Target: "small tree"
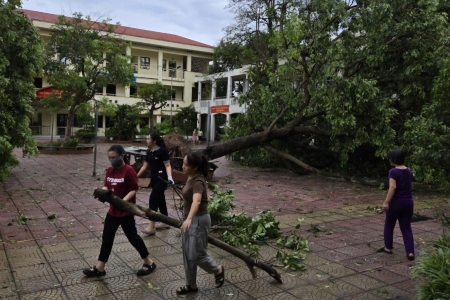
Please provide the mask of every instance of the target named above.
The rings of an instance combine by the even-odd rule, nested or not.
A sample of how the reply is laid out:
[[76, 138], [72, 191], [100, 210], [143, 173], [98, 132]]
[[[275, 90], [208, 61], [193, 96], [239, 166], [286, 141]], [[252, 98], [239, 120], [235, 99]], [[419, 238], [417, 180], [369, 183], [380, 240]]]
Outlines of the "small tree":
[[192, 105], [190, 106], [179, 109], [178, 113], [174, 116], [174, 120], [175, 126], [179, 131], [181, 133], [184, 135], [191, 135], [193, 130], [197, 128], [197, 114], [195, 111], [194, 107]]
[[171, 95], [169, 90], [165, 89], [164, 85], [160, 82], [156, 82], [151, 84], [140, 85], [137, 92], [137, 97], [143, 99], [136, 105], [143, 109], [148, 110], [148, 112], [150, 123], [150, 132], [153, 132], [154, 127], [153, 116], [155, 111], [165, 106], [167, 102]]
[[16, 9], [22, 4], [20, 0], [0, 0], [0, 114], [0, 181], [6, 179], [11, 169], [19, 163], [12, 151], [17, 147], [22, 148], [23, 155], [37, 155], [36, 145], [29, 128], [29, 118], [33, 112], [30, 102], [35, 96], [35, 88], [33, 84], [33, 77], [40, 74], [42, 66], [42, 43], [39, 34], [28, 18]]
[[44, 106], [63, 109], [68, 109], [68, 116], [66, 132], [66, 138], [70, 137], [72, 121], [79, 106], [93, 99], [97, 89], [105, 86], [111, 82], [118, 84], [129, 84], [133, 76], [129, 61], [125, 54], [127, 49], [130, 45], [119, 40], [115, 33], [116, 26], [109, 24], [110, 20], [105, 20], [101, 22], [92, 21], [90, 17], [83, 18], [82, 13], [75, 13], [71, 19], [60, 15], [57, 22], [52, 28], [52, 32], [46, 48], [46, 63], [44, 69], [48, 81], [58, 92], [41, 100]]
[[121, 140], [128, 140], [132, 138], [137, 132], [137, 126], [140, 122], [140, 113], [139, 108], [135, 106], [125, 105], [118, 105], [114, 124], [111, 129], [113, 136]]

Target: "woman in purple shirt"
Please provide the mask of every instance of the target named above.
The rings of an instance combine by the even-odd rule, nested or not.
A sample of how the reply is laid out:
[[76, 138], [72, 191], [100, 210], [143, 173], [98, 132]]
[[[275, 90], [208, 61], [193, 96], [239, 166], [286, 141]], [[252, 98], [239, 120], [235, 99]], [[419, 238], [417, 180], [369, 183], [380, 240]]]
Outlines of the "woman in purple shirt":
[[383, 204], [383, 209], [386, 213], [384, 232], [384, 239], [385, 245], [382, 251], [386, 253], [392, 254], [393, 242], [393, 233], [395, 225], [398, 219], [401, 232], [403, 237], [407, 260], [414, 260], [414, 240], [411, 225], [411, 221], [413, 213], [412, 183], [413, 177], [411, 170], [404, 166], [405, 154], [400, 150], [394, 150], [390, 152], [388, 157], [390, 162], [393, 167], [389, 172], [389, 189], [385, 200]]

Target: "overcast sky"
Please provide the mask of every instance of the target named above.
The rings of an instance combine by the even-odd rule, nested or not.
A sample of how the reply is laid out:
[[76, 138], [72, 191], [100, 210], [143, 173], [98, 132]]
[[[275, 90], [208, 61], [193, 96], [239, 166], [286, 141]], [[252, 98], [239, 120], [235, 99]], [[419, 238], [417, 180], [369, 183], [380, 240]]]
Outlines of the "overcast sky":
[[23, 8], [31, 10], [55, 14], [62, 14], [70, 17], [74, 12], [80, 12], [85, 15], [89, 15], [94, 19], [101, 17], [108, 17], [124, 26], [161, 32], [174, 34], [215, 46], [224, 35], [223, 28], [233, 23], [233, 15], [226, 7], [229, 0], [124, 0], [23, 0]]

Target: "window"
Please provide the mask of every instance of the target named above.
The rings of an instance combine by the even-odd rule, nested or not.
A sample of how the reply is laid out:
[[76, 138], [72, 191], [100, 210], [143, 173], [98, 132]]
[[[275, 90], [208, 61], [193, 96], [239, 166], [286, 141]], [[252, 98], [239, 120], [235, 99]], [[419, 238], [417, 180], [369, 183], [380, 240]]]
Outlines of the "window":
[[116, 85], [114, 84], [108, 84], [106, 88], [106, 94], [109, 95], [116, 95]]
[[150, 58], [148, 57], [141, 57], [140, 60], [140, 68], [147, 69], [151, 68], [150, 67]]
[[163, 59], [162, 62], [162, 70], [165, 71], [166, 71], [167, 64], [167, 60], [165, 59]]
[[103, 128], [103, 115], [98, 115], [97, 126], [99, 128]]
[[174, 89], [168, 91], [171, 91], [171, 98], [174, 99], [176, 98], [176, 90]]
[[95, 93], [98, 94], [103, 94], [103, 87], [99, 86], [96, 86], [95, 89]]
[[169, 77], [175, 77], [176, 75], [176, 61], [171, 60], [173, 61], [169, 61]]
[[34, 84], [35, 88], [42, 88], [43, 86], [43, 82], [42, 78], [34, 78]]
[[131, 61], [131, 67], [133, 70], [133, 71], [135, 74], [138, 73], [138, 68], [139, 60], [138, 56], [132, 56]]
[[67, 122], [68, 116], [67, 114], [57, 114], [57, 126], [59, 127], [63, 127], [67, 126]]
[[137, 93], [137, 87], [135, 86], [130, 86], [130, 96], [135, 96]]

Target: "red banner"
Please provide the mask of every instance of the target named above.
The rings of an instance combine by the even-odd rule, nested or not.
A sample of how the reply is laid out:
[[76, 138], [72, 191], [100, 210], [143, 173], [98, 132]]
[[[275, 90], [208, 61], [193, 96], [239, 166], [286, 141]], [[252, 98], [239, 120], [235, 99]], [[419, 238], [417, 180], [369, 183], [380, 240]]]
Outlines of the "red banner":
[[50, 95], [51, 94], [60, 94], [62, 93], [51, 86], [48, 86], [46, 87], [41, 88], [36, 91], [36, 97], [39, 98], [44, 98]]
[[228, 113], [229, 111], [229, 105], [221, 105], [217, 106], [211, 106], [211, 113]]

